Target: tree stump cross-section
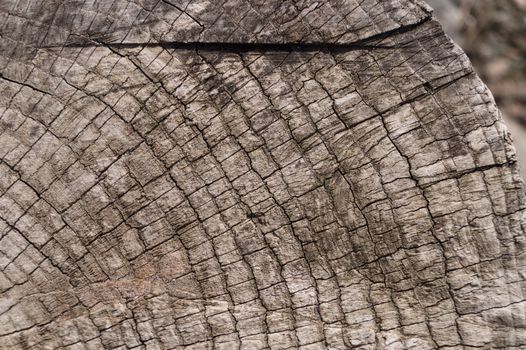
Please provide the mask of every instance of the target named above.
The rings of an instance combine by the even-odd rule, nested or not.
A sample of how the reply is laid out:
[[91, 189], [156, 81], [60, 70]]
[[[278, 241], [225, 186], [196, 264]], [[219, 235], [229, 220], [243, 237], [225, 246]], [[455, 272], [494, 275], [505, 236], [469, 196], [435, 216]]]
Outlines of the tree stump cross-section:
[[526, 349], [525, 197], [511, 140], [490, 92], [477, 76], [463, 51], [446, 37], [426, 4], [419, 0], [329, 0], [325, 1], [231, 0], [42, 0], [1, 0], [0, 5], [0, 349]]

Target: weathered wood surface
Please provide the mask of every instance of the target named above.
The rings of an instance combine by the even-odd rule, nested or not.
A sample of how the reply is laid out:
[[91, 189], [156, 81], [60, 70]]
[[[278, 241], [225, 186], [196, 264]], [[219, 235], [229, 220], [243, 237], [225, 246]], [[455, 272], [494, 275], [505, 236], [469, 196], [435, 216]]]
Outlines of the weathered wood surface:
[[417, 0], [312, 1], [186, 0], [41, 1], [1, 0], [0, 15], [0, 349], [350, 349], [526, 349], [524, 193], [511, 142], [489, 91], [474, 73], [464, 53], [446, 38], [427, 6]]

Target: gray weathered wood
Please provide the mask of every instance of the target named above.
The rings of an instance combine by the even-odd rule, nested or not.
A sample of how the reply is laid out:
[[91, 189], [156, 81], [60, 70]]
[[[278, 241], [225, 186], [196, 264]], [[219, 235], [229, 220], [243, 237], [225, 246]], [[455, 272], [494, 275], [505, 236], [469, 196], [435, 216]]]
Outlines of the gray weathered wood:
[[0, 344], [1, 349], [440, 349], [526, 349], [525, 284], [525, 206], [523, 182], [518, 174], [513, 147], [490, 92], [477, 77], [464, 53], [444, 35], [427, 6], [418, 0], [231, 1], [189, 0], [35, 1], [4, 0], [0, 2]]

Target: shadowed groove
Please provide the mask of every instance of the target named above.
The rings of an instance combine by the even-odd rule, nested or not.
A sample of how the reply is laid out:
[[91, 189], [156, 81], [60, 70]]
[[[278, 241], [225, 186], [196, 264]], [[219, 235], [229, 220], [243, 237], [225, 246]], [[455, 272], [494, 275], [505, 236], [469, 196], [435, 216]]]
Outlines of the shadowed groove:
[[[288, 42], [284, 43], [256, 42], [207, 42], [203, 41], [185, 42], [173, 42], [169, 41], [149, 42], [137, 42], [123, 43], [105, 42], [95, 36], [71, 34], [72, 36], [77, 37], [79, 41], [72, 41], [57, 45], [44, 45], [39, 48], [44, 48], [69, 47], [73, 48], [96, 47], [109, 47], [117, 49], [129, 49], [145, 47], [161, 47], [166, 49], [217, 52], [237, 52], [241, 53], [252, 52], [258, 53], [273, 52], [329, 52], [334, 53], [358, 50], [393, 49], [398, 49], [411, 43], [391, 45], [384, 45], [379, 43], [387, 38], [409, 32], [431, 20], [433, 16], [427, 16], [416, 23], [404, 26], [378, 34], [369, 37], [361, 40], [349, 43], [311, 42]], [[111, 33], [104, 33], [104, 35], [111, 35]]]

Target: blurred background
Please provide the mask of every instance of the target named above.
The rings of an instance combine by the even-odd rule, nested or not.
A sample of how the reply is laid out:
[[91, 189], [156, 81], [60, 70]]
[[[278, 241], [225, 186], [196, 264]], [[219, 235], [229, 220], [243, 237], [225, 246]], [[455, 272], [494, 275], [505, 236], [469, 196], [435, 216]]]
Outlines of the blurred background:
[[519, 164], [524, 179], [526, 179], [526, 0], [426, 0], [429, 5], [434, 8], [436, 16], [442, 24], [447, 34], [451, 36], [455, 42], [461, 46], [470, 58], [478, 74], [490, 88], [511, 132], [519, 158]]

